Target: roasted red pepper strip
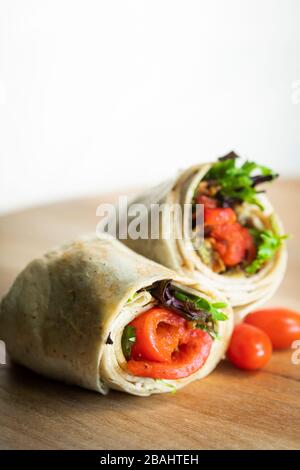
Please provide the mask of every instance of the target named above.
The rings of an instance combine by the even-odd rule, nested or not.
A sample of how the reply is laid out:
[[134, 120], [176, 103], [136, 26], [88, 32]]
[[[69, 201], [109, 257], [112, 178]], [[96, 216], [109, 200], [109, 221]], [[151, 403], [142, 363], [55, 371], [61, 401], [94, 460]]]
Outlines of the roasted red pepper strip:
[[136, 376], [149, 377], [157, 379], [177, 379], [189, 376], [203, 366], [209, 354], [213, 340], [208, 333], [199, 329], [190, 328], [187, 321], [179, 315], [161, 307], [155, 307], [140, 315], [129, 324], [134, 327], [136, 332], [136, 340], [132, 348], [132, 358], [127, 362], [128, 371]]
[[137, 359], [144, 359], [154, 361], [163, 362], [170, 361], [173, 351], [177, 349], [181, 340], [186, 338], [187, 333], [186, 324], [186, 320], [170, 311], [163, 308], [155, 307], [142, 314], [129, 324], [135, 328], [136, 336], [136, 341], [132, 348], [132, 358]]
[[215, 241], [215, 247], [226, 266], [235, 266], [244, 260], [244, 259], [250, 262], [255, 258], [256, 251], [253, 239], [249, 231], [238, 223], [233, 224], [217, 225], [212, 229], [211, 236]]
[[235, 266], [244, 260], [248, 263], [252, 262], [256, 255], [256, 248], [252, 237], [249, 231], [238, 222], [234, 210], [230, 208], [222, 208], [214, 207], [211, 198], [202, 197], [197, 198], [204, 203], [204, 219], [205, 225], [211, 228], [210, 236], [214, 241], [214, 248], [216, 249], [225, 265], [229, 267]]
[[205, 205], [204, 212], [204, 216], [205, 224], [212, 226], [228, 224], [232, 224], [236, 222], [237, 218], [235, 212], [230, 208], [214, 208], [206, 207]]

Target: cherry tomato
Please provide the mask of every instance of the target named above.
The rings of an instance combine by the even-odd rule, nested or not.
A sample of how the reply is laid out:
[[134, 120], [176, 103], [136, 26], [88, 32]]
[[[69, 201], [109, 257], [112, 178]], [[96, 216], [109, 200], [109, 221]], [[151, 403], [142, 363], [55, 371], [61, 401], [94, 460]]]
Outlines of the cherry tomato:
[[131, 358], [127, 363], [128, 369], [133, 375], [158, 379], [177, 379], [189, 376], [203, 366], [209, 354], [213, 341], [210, 335], [205, 331], [198, 329], [190, 328], [187, 321], [177, 314], [165, 308], [159, 307], [155, 307], [142, 314], [129, 324], [135, 328], [136, 340], [132, 348]]
[[290, 348], [294, 340], [300, 339], [300, 314], [294, 311], [282, 308], [267, 308], [248, 314], [245, 319], [245, 323], [259, 328], [265, 332], [270, 338], [274, 349], [286, 349]]
[[272, 353], [272, 343], [268, 336], [261, 330], [251, 325], [243, 323], [235, 326], [229, 347], [227, 353], [227, 357], [233, 364], [242, 369], [251, 370], [259, 369], [266, 365], [270, 358]]

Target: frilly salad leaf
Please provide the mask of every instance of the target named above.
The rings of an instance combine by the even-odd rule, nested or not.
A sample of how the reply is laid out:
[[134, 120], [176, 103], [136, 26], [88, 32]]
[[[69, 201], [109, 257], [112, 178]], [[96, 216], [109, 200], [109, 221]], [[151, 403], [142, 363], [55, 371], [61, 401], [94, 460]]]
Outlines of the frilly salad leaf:
[[177, 313], [189, 321], [194, 322], [195, 327], [205, 330], [215, 338], [217, 335], [215, 329], [216, 323], [220, 321], [224, 321], [228, 319], [227, 315], [220, 310], [227, 307], [227, 303], [219, 302], [212, 303], [204, 298], [188, 293], [173, 285], [170, 279], [154, 283], [150, 289], [151, 294], [163, 305], [169, 309]]
[[245, 268], [248, 274], [254, 274], [268, 261], [273, 257], [275, 253], [282, 244], [283, 240], [287, 239], [289, 235], [281, 235], [272, 230], [265, 230], [249, 229], [254, 239], [255, 243], [257, 247], [257, 253], [256, 257], [252, 263]]
[[235, 204], [233, 203], [240, 202], [244, 201], [256, 205], [263, 210], [263, 207], [257, 196], [256, 186], [264, 182], [271, 181], [278, 177], [278, 175], [268, 168], [250, 161], [246, 161], [240, 167], [236, 164], [238, 157], [233, 151], [231, 153], [221, 158], [213, 165], [205, 176], [206, 181], [214, 182], [221, 187], [220, 188], [216, 196], [223, 206]]

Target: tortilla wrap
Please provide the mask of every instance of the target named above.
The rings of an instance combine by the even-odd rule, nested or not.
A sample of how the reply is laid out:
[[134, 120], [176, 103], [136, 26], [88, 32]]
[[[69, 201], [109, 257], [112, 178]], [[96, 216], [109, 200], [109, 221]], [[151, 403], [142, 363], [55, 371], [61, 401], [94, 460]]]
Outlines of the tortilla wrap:
[[[287, 260], [287, 253], [284, 241], [273, 257], [260, 271], [253, 275], [248, 275], [244, 273], [229, 273], [219, 274], [214, 272], [206, 265], [202, 261], [194, 247], [186, 226], [186, 218], [183, 224], [178, 219], [176, 211], [172, 211], [170, 217], [161, 218], [160, 233], [159, 238], [155, 239], [129, 238], [120, 240], [136, 252], [177, 272], [193, 278], [209, 288], [219, 290], [230, 302], [235, 314], [235, 320], [239, 321], [250, 311], [267, 301], [275, 292], [279, 286], [284, 276]], [[180, 172], [178, 176], [155, 187], [138, 196], [131, 201], [131, 205], [136, 204], [144, 204], [148, 209], [147, 222], [150, 234], [152, 221], [149, 210], [152, 204], [178, 204], [183, 208], [185, 204], [193, 204], [194, 193], [213, 163], [208, 163], [191, 167], [184, 171]], [[261, 229], [269, 229], [272, 225], [276, 224], [279, 233], [283, 234], [282, 224], [269, 201], [263, 193], [256, 196], [264, 206], [263, 210], [243, 202], [241, 209], [243, 216], [249, 215], [256, 220]], [[123, 224], [124, 213], [118, 215]], [[127, 217], [128, 227], [132, 218]], [[161, 235], [170, 233], [170, 236]]]
[[207, 360], [202, 368], [187, 378], [176, 380], [158, 380], [133, 376], [126, 371], [126, 360], [122, 351], [121, 340], [124, 327], [137, 316], [151, 307], [151, 294], [147, 291], [140, 290], [159, 280], [170, 279], [191, 292], [208, 299], [225, 300], [216, 291], [212, 291], [194, 281], [181, 276], [133, 252], [119, 242], [104, 235], [101, 239], [87, 240], [81, 239], [56, 249], [30, 263], [17, 278], [7, 295], [2, 299], [0, 314], [0, 337], [5, 343], [9, 354], [12, 359], [43, 375], [80, 386], [106, 394], [110, 388], [141, 396], [146, 396], [155, 393], [170, 392], [171, 387], [178, 389], [195, 380], [202, 378], [211, 372], [224, 355], [233, 328], [233, 315], [230, 307], [223, 309], [229, 319], [218, 323], [219, 339], [214, 340]]

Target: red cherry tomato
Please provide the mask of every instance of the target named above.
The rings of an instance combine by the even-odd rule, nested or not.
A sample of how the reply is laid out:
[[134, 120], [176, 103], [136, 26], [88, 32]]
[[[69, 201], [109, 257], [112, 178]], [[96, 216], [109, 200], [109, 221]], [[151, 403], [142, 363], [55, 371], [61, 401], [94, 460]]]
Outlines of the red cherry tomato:
[[242, 369], [251, 370], [259, 369], [266, 365], [270, 358], [272, 353], [272, 343], [268, 336], [261, 330], [251, 325], [242, 323], [235, 327], [227, 353], [227, 357], [233, 364]]
[[127, 368], [133, 375], [158, 379], [177, 379], [189, 376], [203, 366], [209, 355], [213, 340], [209, 334], [203, 330], [190, 328], [187, 321], [175, 313], [164, 308], [159, 307], [155, 307], [142, 314], [129, 324], [135, 328], [136, 340], [132, 348], [132, 353], [131, 357], [127, 363]]
[[247, 315], [244, 321], [248, 324], [259, 328], [265, 332], [270, 338], [274, 349], [286, 349], [290, 348], [294, 340], [300, 339], [300, 314], [294, 311], [282, 308], [268, 308], [253, 312]]

